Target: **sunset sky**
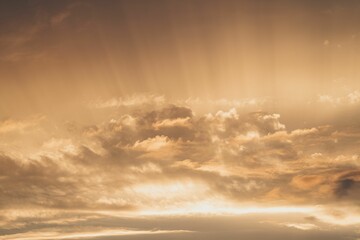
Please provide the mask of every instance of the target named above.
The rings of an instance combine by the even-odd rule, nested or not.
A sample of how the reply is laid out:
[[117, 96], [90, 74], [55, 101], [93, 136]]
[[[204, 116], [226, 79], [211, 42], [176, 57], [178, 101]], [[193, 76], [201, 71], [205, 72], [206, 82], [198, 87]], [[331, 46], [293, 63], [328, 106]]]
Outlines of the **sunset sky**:
[[66, 239], [99, 240], [129, 239], [134, 240], [230, 240], [234, 239], [253, 240], [360, 240], [360, 2], [348, 0], [74, 0], [49, 1], [45, 0], [0, 0], [0, 240], [51, 240]]

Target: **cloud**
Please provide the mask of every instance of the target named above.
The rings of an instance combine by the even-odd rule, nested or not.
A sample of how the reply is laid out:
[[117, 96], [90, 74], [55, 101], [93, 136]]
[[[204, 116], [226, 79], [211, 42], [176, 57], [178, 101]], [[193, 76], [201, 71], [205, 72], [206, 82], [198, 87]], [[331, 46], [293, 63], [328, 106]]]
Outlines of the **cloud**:
[[302, 230], [310, 230], [318, 228], [316, 225], [309, 223], [288, 223], [283, 225], [285, 225], [285, 226], [294, 228]]
[[310, 189], [320, 184], [324, 181], [324, 177], [320, 175], [311, 175], [299, 176], [300, 175], [296, 176], [292, 179], [291, 184], [292, 185], [298, 188], [306, 190], [306, 189]]
[[[256, 112], [247, 114], [239, 113], [235, 108], [225, 111], [197, 116], [190, 108], [169, 104], [150, 111], [137, 110], [109, 120], [101, 124], [81, 127], [72, 132], [74, 141], [70, 135], [67, 139], [59, 138], [51, 138], [43, 144], [43, 149], [37, 159], [12, 159], [7, 157], [5, 161], [22, 174], [31, 176], [29, 182], [43, 178], [44, 186], [37, 182], [33, 185], [39, 192], [42, 187], [46, 190], [48, 182], [53, 184], [49, 194], [53, 194], [44, 205], [41, 195], [36, 194], [37, 198], [32, 198], [32, 204], [53, 206], [81, 206], [87, 208], [117, 208], [121, 209], [144, 208], [154, 203], [151, 199], [135, 191], [130, 194], [129, 190], [139, 182], [157, 184], [159, 189], [165, 182], [190, 180], [204, 183], [215, 198], [226, 198], [230, 201], [244, 202], [256, 197], [260, 202], [268, 199], [270, 192], [277, 191], [277, 195], [272, 195], [272, 201], [304, 202], [331, 202], [333, 188], [337, 195], [350, 189], [339, 180], [332, 178], [332, 174], [343, 174], [346, 169], [357, 163], [353, 152], [356, 146], [352, 141], [345, 140], [351, 136], [344, 130], [333, 130], [328, 127], [317, 127], [287, 131], [285, 125], [280, 120], [280, 115], [275, 113]], [[21, 181], [14, 174], [7, 177], [9, 183], [19, 183], [22, 188], [17, 189], [27, 196], [26, 182]], [[60, 193], [79, 193], [77, 199], [65, 199]], [[348, 154], [340, 160], [336, 145], [341, 145], [342, 155], [347, 148]], [[81, 178], [88, 174], [87, 182]], [[46, 170], [54, 172], [49, 176]], [[23, 202], [29, 202], [25, 196]], [[64, 184], [68, 184], [67, 188], [63, 189]], [[102, 198], [97, 195], [100, 190]], [[26, 163], [19, 166], [18, 162]]]
[[334, 193], [336, 197], [349, 200], [355, 199], [359, 197], [360, 195], [359, 187], [360, 185], [360, 171], [358, 170], [347, 170], [349, 171], [345, 171], [338, 174], [338, 178], [335, 180]]
[[[284, 215], [275, 213], [261, 214], [249, 214], [237, 216], [224, 216], [220, 215], [204, 216], [157, 216], [129, 217], [110, 215], [86, 215], [78, 212], [78, 218], [66, 218], [66, 216], [59, 216], [62, 221], [50, 223], [46, 225], [36, 222], [31, 225], [27, 226], [27, 232], [23, 232], [19, 229], [0, 238], [5, 240], [20, 239], [72, 239], [76, 238], [88, 240], [93, 239], [162, 239], [212, 239], [217, 239], [224, 237], [231, 239], [241, 237], [245, 237], [248, 239], [269, 239], [290, 238], [299, 240], [304, 238], [317, 240], [322, 239], [355, 239], [359, 236], [356, 232], [356, 227], [337, 227], [335, 228], [328, 224], [323, 224], [316, 222], [310, 222], [304, 218], [305, 214], [286, 214], [287, 221], [284, 223]], [[29, 218], [25, 220], [36, 220]]]
[[334, 192], [337, 195], [335, 196], [341, 197], [348, 194], [348, 191], [354, 186], [355, 182], [354, 180], [350, 179], [348, 179], [338, 180], [336, 188]]
[[330, 104], [334, 106], [343, 105], [354, 105], [359, 103], [360, 101], [360, 91], [356, 90], [351, 92], [350, 92], [343, 96], [322, 95], [319, 95], [318, 98], [318, 102], [325, 104]]
[[153, 235], [165, 234], [178, 233], [185, 233], [190, 231], [178, 230], [145, 230], [147, 231], [141, 230], [113, 229], [109, 230], [103, 229], [95, 231], [90, 231], [65, 233], [61, 232], [53, 231], [44, 232], [46, 231], [37, 232], [33, 232], [21, 233], [13, 234], [7, 237], [3, 237], [0, 239], [6, 240], [10, 240], [14, 239], [21, 240], [46, 240], [69, 239], [84, 239], [104, 237], [108, 238], [116, 236], [116, 237], [123, 236], [132, 236], [136, 235], [145, 236], [150, 234]]
[[99, 108], [103, 108], [124, 107], [132, 107], [148, 105], [161, 105], [165, 103], [165, 99], [164, 96], [153, 95], [149, 95], [143, 94], [145, 95], [134, 95], [129, 97], [121, 98], [114, 98], [106, 100], [98, 100], [90, 102], [89, 105], [90, 107]]
[[43, 116], [35, 116], [22, 120], [8, 119], [1, 121], [0, 122], [0, 133], [5, 133], [18, 132], [22, 132], [27, 130], [30, 128], [37, 126], [40, 122], [44, 120], [46, 118]]
[[177, 103], [182, 104], [184, 104], [191, 107], [192, 108], [196, 108], [203, 107], [214, 106], [221, 109], [228, 108], [241, 108], [258, 107], [262, 106], [270, 100], [266, 98], [255, 98], [233, 99], [228, 99], [224, 98], [214, 100], [212, 99], [189, 98], [184, 101], [180, 101]]
[[[253, 202], [259, 205], [320, 205], [325, 206], [341, 202], [353, 207], [359, 204], [359, 192], [357, 187], [359, 183], [357, 141], [360, 134], [357, 128], [341, 128], [328, 125], [288, 130], [282, 120], [280, 114], [260, 111], [245, 113], [235, 108], [210, 113], [198, 114], [188, 106], [184, 106], [164, 103], [150, 109], [140, 103], [131, 105], [124, 113], [114, 114], [103, 122], [87, 125], [66, 123], [63, 127], [66, 135], [52, 135], [41, 144], [36, 155], [10, 155], [4, 147], [0, 160], [1, 206], [5, 209], [30, 208], [69, 211], [73, 213], [77, 211], [96, 212], [122, 212], [126, 214], [137, 214], [144, 212], [184, 212], [220, 212], [225, 209], [236, 209]], [[3, 132], [24, 131], [40, 121], [11, 121], [2, 124]], [[304, 230], [308, 223], [299, 223], [290, 227]], [[9, 225], [11, 221], [5, 218], [5, 226]]]

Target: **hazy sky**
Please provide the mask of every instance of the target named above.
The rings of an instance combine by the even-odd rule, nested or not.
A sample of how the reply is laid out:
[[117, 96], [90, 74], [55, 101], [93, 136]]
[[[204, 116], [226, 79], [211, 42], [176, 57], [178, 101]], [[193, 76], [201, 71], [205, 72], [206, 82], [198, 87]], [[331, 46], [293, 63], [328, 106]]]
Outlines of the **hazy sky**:
[[82, 1], [0, 0], [0, 240], [111, 239], [239, 239], [256, 240], [269, 239], [360, 240], [360, 233], [360, 1], [302, 0], [296, 1], [164, 0], [86, 0]]

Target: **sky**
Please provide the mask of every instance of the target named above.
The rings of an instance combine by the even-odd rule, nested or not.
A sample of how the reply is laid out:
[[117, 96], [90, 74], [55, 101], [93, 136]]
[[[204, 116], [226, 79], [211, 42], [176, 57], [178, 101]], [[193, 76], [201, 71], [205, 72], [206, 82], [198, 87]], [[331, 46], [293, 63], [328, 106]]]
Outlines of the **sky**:
[[0, 0], [0, 240], [47, 240], [70, 239], [93, 240], [132, 239], [182, 240], [229, 239], [360, 240], [360, 64], [360, 2], [349, 0], [340, 1], [330, 0], [240, 0], [67, 0], [57, 1], [35, 0]]

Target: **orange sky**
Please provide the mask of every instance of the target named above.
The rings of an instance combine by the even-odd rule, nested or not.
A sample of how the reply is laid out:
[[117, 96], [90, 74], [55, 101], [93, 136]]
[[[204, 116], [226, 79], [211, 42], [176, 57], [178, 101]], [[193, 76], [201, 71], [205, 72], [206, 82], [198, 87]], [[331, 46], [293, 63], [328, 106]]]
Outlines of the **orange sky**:
[[0, 2], [0, 240], [21, 239], [25, 240], [54, 239], [243, 239], [360, 239], [360, 160], [358, 147], [360, 142], [360, 120], [359, 41], [360, 3], [356, 1], [295, 1], [131, 0], [79, 0], [69, 1], [22, 0]]

